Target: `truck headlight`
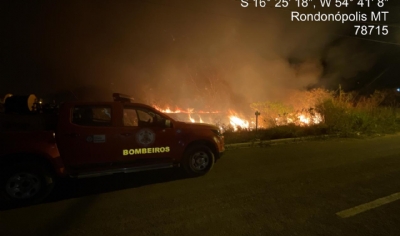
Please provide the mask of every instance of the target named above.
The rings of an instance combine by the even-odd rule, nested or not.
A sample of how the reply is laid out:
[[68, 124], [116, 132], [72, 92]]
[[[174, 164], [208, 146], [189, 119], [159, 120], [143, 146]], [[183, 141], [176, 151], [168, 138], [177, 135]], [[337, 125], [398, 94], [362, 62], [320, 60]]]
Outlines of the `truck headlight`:
[[218, 128], [218, 130], [214, 130], [213, 128], [212, 132], [218, 136], [222, 136], [222, 134]]

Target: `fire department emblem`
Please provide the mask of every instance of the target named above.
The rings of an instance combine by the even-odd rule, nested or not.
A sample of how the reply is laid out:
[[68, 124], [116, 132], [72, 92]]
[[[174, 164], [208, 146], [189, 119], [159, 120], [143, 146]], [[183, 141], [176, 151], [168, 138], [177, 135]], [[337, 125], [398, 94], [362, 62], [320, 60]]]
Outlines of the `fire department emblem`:
[[152, 130], [145, 128], [146, 129], [141, 129], [136, 135], [136, 141], [144, 146], [147, 146], [153, 143], [154, 143], [155, 139], [155, 134]]

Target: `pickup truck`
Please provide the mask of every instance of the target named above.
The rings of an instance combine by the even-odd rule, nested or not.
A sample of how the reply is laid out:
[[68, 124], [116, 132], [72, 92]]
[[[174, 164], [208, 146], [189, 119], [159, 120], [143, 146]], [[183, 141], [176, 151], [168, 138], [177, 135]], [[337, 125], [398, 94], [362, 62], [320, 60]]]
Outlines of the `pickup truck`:
[[188, 123], [177, 121], [148, 105], [133, 102], [120, 94], [113, 94], [115, 100], [111, 102], [64, 102], [58, 109], [57, 113], [26, 114], [10, 113], [4, 113], [0, 114], [0, 185], [0, 195], [2, 199], [11, 204], [22, 205], [36, 203], [44, 199], [51, 191], [58, 178], [63, 177], [80, 178], [167, 168], [178, 167], [191, 176], [201, 176], [210, 171], [214, 164], [221, 156], [224, 151], [224, 138], [217, 126], [209, 124]]

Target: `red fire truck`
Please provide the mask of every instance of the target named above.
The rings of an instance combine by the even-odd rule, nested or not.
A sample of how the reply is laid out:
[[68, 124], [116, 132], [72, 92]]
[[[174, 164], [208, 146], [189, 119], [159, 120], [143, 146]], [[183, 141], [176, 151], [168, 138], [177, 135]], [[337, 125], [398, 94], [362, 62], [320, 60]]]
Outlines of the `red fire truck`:
[[[200, 176], [208, 172], [224, 151], [224, 138], [218, 127], [208, 124], [188, 123], [177, 121], [148, 105], [133, 102], [131, 98], [118, 94], [113, 94], [114, 102], [67, 102], [61, 105], [56, 112], [38, 112], [36, 102], [36, 112], [32, 112], [29, 102], [33, 98], [13, 96], [6, 99], [4, 113], [0, 114], [0, 178], [0, 194], [2, 199], [10, 203], [23, 204], [29, 204], [41, 201], [49, 194], [58, 177], [74, 177], [78, 178], [91, 177], [120, 173], [125, 173], [175, 167], [180, 167], [188, 174], [192, 176]], [[15, 109], [11, 108], [28, 101], [28, 109]]]

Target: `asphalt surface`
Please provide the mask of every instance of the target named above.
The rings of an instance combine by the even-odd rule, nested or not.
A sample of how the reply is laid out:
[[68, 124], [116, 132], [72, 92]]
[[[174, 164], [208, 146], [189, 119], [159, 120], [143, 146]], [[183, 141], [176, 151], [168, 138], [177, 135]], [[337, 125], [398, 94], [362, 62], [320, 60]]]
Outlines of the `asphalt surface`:
[[[206, 176], [195, 178], [184, 178], [172, 170], [120, 175], [64, 182], [45, 203], [28, 207], [0, 211], [0, 235], [153, 235], [345, 235], [396, 235], [400, 235], [400, 196], [400, 159], [400, 134], [382, 137], [363, 139], [340, 139], [318, 140], [261, 147], [230, 149]], [[339, 213], [348, 210], [354, 215], [345, 217]]]

